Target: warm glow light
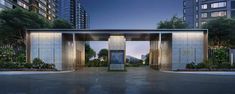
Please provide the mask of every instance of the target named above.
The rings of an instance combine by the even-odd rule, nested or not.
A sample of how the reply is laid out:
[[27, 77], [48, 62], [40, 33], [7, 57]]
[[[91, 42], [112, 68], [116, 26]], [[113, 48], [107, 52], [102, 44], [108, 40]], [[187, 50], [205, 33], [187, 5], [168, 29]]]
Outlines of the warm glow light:
[[54, 64], [57, 69], [61, 69], [62, 57], [62, 35], [61, 33], [57, 33], [41, 32], [32, 32], [30, 33], [31, 39], [31, 60], [35, 59], [33, 58], [38, 58], [42, 59], [45, 63]]

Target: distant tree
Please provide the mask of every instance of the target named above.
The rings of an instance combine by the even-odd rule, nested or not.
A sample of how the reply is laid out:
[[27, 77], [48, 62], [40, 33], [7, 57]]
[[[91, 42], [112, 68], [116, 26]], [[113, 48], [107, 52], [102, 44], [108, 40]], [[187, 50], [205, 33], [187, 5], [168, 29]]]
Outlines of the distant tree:
[[130, 63], [130, 61], [127, 57], [126, 59], [126, 63]]
[[103, 59], [105, 61], [107, 61], [108, 57], [108, 49], [101, 49], [98, 54], [98, 58]]
[[149, 54], [147, 54], [146, 57], [145, 61], [145, 65], [149, 65]]
[[89, 44], [85, 44], [85, 62], [88, 63], [91, 58], [96, 56], [96, 52], [91, 48]]
[[159, 21], [161, 22], [159, 23], [157, 28], [160, 29], [182, 29], [187, 28], [187, 24], [183, 21], [183, 19], [176, 16], [174, 16], [170, 19], [172, 20]]
[[208, 29], [209, 31], [209, 42], [210, 46], [215, 47], [221, 48], [226, 47], [234, 47], [235, 45], [235, 21], [234, 19], [224, 18], [217, 18], [219, 19], [212, 20], [202, 26], [202, 28]]
[[71, 29], [72, 28], [71, 24], [64, 20], [57, 19], [53, 21], [53, 23], [52, 28], [57, 29]]
[[41, 28], [50, 28], [50, 26], [49, 22], [40, 16], [36, 13], [27, 11], [28, 10], [24, 10], [17, 8], [16, 9], [12, 9], [4, 10], [0, 12], [0, 44], [3, 45], [9, 45], [14, 46], [19, 48], [22, 47], [24, 48], [26, 43], [25, 36], [25, 30], [27, 29], [34, 28], [32, 29]]

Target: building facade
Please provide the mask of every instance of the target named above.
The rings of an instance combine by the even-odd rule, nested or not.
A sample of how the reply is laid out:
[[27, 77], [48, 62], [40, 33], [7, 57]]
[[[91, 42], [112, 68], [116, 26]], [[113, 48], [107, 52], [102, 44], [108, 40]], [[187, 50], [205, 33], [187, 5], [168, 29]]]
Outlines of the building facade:
[[188, 24], [189, 28], [200, 28], [201, 26], [209, 21], [219, 17], [235, 18], [235, 0], [183, 0], [183, 13], [184, 17], [183, 17], [187, 24]]
[[89, 27], [88, 25], [89, 19], [87, 18], [89, 18], [87, 13], [83, 6], [81, 5], [80, 0], [56, 0], [57, 6], [57, 17], [60, 19], [66, 20], [66, 21], [70, 22], [70, 23], [74, 28], [79, 29], [85, 29]]
[[56, 17], [56, 4], [55, 0], [30, 0], [30, 10], [35, 12], [41, 15], [49, 20], [54, 20]]
[[28, 30], [26, 36], [27, 44], [26, 46], [27, 62], [32, 62], [34, 58], [38, 58], [42, 59], [46, 63], [55, 64], [56, 69], [61, 70], [72, 70], [76, 69], [80, 66], [84, 66], [85, 62], [85, 41], [108, 41], [108, 51], [109, 70], [125, 70], [126, 56], [126, 41], [150, 41], [149, 60], [149, 65], [158, 69], [163, 70], [170, 70], [185, 69], [187, 64], [193, 62], [197, 64], [202, 62], [208, 58], [208, 35], [207, 30], [198, 30], [194, 29], [192, 30], [180, 29], [168, 30], [170, 29], [162, 30], [140, 30], [134, 29], [128, 30], [122, 29], [115, 30], [111, 29], [95, 30], [80, 29], [82, 30], [68, 29], [69, 30], [51, 29], [47, 30], [43, 29], [36, 29], [32, 30]]
[[55, 19], [56, 16], [55, 11], [56, 13], [55, 6], [56, 8], [55, 1], [56, 0], [0, 0], [0, 10], [9, 9], [13, 9], [18, 7], [26, 10], [35, 12], [42, 16], [43, 17], [44, 17], [50, 21]]

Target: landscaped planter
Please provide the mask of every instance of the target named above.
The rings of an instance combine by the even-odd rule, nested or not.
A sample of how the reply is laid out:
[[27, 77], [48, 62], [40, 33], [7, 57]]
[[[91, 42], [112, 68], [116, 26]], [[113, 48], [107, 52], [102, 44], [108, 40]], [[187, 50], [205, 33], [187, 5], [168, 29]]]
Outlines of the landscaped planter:
[[0, 68], [0, 71], [58, 71], [55, 69], [32, 69], [34, 68], [30, 69], [26, 68], [16, 69], [6, 69], [2, 68], [1, 70]]
[[235, 71], [235, 68], [231, 68], [233, 69], [179, 69], [175, 71]]

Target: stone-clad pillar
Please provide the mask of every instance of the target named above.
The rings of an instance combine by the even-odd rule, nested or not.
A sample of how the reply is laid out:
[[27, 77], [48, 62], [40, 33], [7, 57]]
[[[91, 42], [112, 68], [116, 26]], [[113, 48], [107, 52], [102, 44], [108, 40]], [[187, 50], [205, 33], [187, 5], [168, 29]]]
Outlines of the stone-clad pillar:
[[31, 51], [31, 42], [30, 33], [28, 32], [26, 32], [26, 63], [30, 63], [31, 62], [30, 58], [31, 54], [30, 55]]
[[149, 57], [150, 55], [149, 61], [150, 67], [155, 69], [159, 69], [159, 67], [161, 59], [160, 55], [161, 53], [161, 34], [157, 34], [159, 35], [154, 36], [154, 39], [150, 40], [150, 53]]
[[75, 33], [73, 33], [73, 59], [74, 65], [73, 65], [75, 68], [76, 56], [76, 40]]
[[151, 40], [150, 43], [150, 50], [149, 59], [149, 63], [150, 67], [154, 69], [158, 69], [159, 55], [159, 51], [158, 47], [159, 43], [158, 45], [158, 40]]
[[158, 41], [159, 39], [157, 47], [158, 46], [157, 48], [158, 50], [158, 65], [157, 63], [158, 67], [160, 67], [162, 59], [161, 55], [162, 57], [162, 51], [161, 47], [163, 46], [161, 46], [162, 40], [162, 35], [163, 34], [159, 33], [159, 37]]
[[126, 49], [125, 51], [126, 47], [126, 40], [124, 36], [122, 35], [111, 35], [108, 41], [109, 51], [109, 58], [108, 56], [109, 64], [109, 70], [116, 70], [121, 71], [125, 70], [125, 65], [126, 59], [125, 55]]
[[170, 34], [163, 34], [159, 33], [158, 35], [152, 37], [154, 37], [154, 38], [150, 40], [150, 60], [149, 58], [150, 62], [150, 67], [154, 69], [161, 70], [171, 70], [172, 60], [172, 37], [171, 39], [172, 35]]

